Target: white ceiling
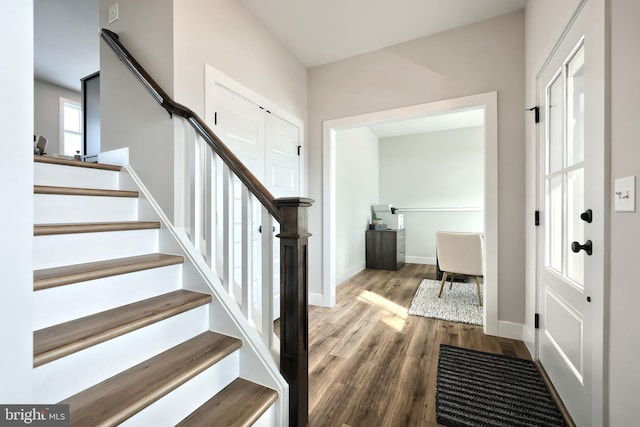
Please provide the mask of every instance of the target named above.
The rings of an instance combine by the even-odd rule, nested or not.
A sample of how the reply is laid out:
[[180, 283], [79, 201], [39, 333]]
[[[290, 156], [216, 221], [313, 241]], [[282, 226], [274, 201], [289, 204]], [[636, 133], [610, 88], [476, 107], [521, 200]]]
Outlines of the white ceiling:
[[240, 0], [288, 49], [308, 67], [312, 67], [400, 43], [525, 8], [526, 0], [321, 0]]
[[[280, 0], [237, 0], [242, 2], [286, 47], [308, 67], [319, 65], [482, 20], [521, 9], [525, 6], [526, 0]], [[98, 70], [99, 64], [99, 31], [98, 0], [34, 0], [34, 11], [35, 73], [36, 77], [76, 90], [80, 88], [79, 79]]]

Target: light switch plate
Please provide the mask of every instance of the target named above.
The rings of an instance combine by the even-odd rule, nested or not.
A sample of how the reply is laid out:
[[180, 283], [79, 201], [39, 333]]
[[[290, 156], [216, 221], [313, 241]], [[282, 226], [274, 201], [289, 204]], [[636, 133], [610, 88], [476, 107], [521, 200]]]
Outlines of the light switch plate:
[[116, 3], [109, 7], [108, 14], [108, 23], [110, 24], [118, 20], [119, 16], [118, 3]]
[[614, 208], [616, 212], [635, 212], [635, 183], [636, 179], [635, 175], [630, 177], [620, 178], [615, 180], [614, 191]]

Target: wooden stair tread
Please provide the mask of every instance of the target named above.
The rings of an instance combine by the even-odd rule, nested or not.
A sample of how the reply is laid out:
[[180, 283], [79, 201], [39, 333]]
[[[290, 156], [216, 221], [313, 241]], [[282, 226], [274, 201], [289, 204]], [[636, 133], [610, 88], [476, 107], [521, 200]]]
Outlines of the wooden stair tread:
[[119, 190], [100, 189], [86, 188], [68, 187], [52, 186], [34, 185], [34, 194], [63, 195], [90, 196], [112, 197], [116, 197], [139, 198], [139, 191]]
[[34, 290], [36, 291], [79, 282], [91, 280], [160, 267], [184, 263], [184, 257], [170, 254], [155, 253], [144, 255], [136, 256], [58, 267], [38, 270], [34, 271]]
[[69, 166], [97, 169], [113, 171], [121, 171], [122, 167], [120, 166], [110, 165], [97, 163], [85, 162], [77, 160], [58, 157], [50, 156], [44, 156], [34, 155], [34, 162], [42, 163], [55, 164]]
[[34, 336], [34, 368], [52, 361], [162, 320], [208, 303], [212, 301], [211, 295], [183, 290], [172, 292], [63, 323], [35, 331]]
[[34, 236], [62, 234], [89, 233], [94, 232], [126, 231], [130, 230], [155, 229], [160, 228], [160, 222], [156, 221], [125, 221], [121, 222], [110, 222], [88, 223], [51, 224], [38, 224], [34, 226]]
[[238, 378], [178, 424], [177, 427], [207, 427], [214, 424], [219, 426], [232, 427], [250, 426], [257, 421], [262, 414], [277, 400], [278, 396], [276, 391], [240, 378]]
[[119, 424], [159, 399], [241, 347], [242, 343], [237, 339], [207, 331], [185, 342], [100, 383], [64, 400], [60, 403], [70, 405], [70, 421], [72, 426], [102, 426]]

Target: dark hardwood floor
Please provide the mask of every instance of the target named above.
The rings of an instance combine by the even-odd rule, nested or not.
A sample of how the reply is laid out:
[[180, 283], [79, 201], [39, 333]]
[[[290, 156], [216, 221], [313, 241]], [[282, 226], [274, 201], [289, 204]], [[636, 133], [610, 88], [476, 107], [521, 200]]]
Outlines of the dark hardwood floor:
[[421, 280], [425, 278], [435, 278], [435, 266], [405, 264], [399, 271], [365, 270], [337, 288], [337, 305], [331, 309], [311, 307], [309, 313], [309, 426], [352, 427], [387, 427], [436, 426], [435, 407], [435, 387], [439, 344], [444, 343], [484, 351], [531, 359], [523, 342], [484, 335], [481, 327], [407, 315], [407, 311]]

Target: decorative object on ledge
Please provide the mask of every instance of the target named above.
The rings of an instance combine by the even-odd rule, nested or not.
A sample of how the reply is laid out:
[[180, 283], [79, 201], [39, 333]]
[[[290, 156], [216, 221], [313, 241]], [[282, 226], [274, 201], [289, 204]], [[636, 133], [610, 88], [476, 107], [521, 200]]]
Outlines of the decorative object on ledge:
[[381, 223], [373, 223], [369, 225], [369, 230], [385, 230], [387, 229], [387, 225], [380, 222]]
[[43, 136], [39, 135], [39, 136], [34, 135], [34, 143], [35, 141], [34, 150], [34, 154], [37, 155], [46, 155], [46, 152], [45, 152], [48, 140]]

